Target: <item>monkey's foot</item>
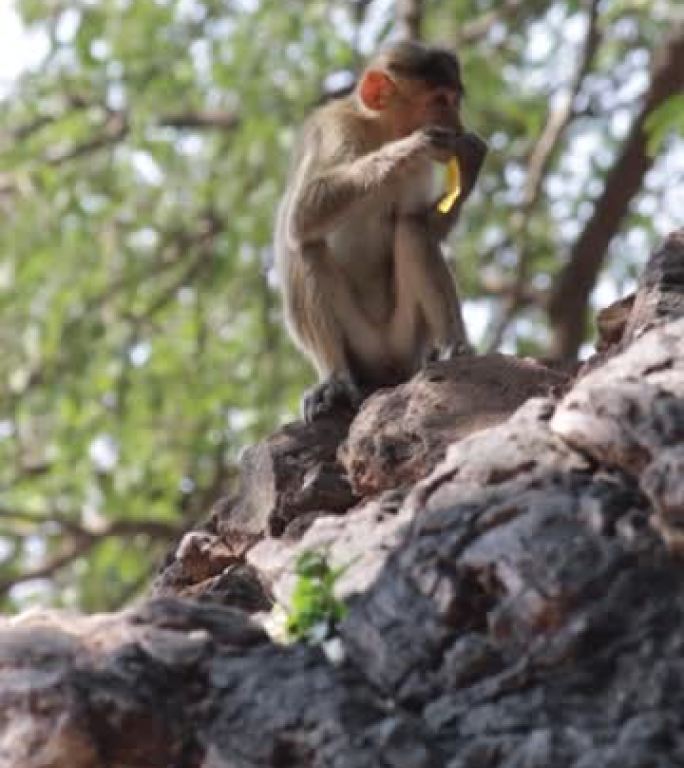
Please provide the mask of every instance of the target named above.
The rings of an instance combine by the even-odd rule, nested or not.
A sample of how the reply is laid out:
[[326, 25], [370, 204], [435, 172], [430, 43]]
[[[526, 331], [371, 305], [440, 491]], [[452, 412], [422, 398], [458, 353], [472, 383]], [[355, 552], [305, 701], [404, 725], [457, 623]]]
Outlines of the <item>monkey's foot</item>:
[[348, 374], [333, 374], [329, 378], [307, 391], [302, 398], [302, 412], [305, 422], [310, 423], [315, 419], [326, 415], [339, 406], [349, 406], [353, 409], [357, 409], [363, 398], [359, 389]]

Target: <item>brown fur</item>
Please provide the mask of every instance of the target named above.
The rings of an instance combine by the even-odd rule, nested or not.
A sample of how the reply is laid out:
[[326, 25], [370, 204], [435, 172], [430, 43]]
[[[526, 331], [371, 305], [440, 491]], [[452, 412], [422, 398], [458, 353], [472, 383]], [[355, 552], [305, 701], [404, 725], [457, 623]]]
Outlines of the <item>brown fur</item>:
[[[447, 352], [467, 343], [455, 286], [440, 249], [440, 241], [454, 223], [462, 202], [471, 190], [484, 155], [483, 142], [462, 131], [458, 109], [459, 102], [440, 80], [439, 86], [410, 77], [412, 60], [422, 75], [429, 71], [431, 49], [419, 46], [413, 51], [402, 44], [400, 61], [402, 76], [392, 73], [392, 49], [366, 70], [375, 72], [362, 91], [383, 107], [368, 110], [360, 95], [363, 82], [355, 94], [317, 109], [307, 121], [295, 150], [288, 187], [279, 210], [275, 241], [276, 257], [282, 283], [286, 323], [295, 342], [317, 367], [321, 383], [309, 397], [307, 418], [312, 418], [335, 398], [325, 389], [329, 380], [335, 397], [341, 389], [353, 401], [363, 392], [410, 376], [434, 351]], [[465, 181], [461, 198], [450, 214], [436, 214], [432, 179], [434, 159], [442, 160], [457, 154]], [[440, 79], [458, 73], [457, 60], [442, 51], [438, 58]], [[449, 86], [460, 89], [460, 77]], [[447, 103], [432, 94], [446, 94]]]

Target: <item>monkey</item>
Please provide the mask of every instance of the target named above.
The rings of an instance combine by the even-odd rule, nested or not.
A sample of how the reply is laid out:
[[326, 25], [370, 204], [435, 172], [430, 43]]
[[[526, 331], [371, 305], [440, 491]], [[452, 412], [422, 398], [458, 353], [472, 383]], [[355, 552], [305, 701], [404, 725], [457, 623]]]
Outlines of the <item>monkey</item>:
[[[356, 408], [371, 391], [406, 380], [429, 360], [448, 358], [469, 349], [456, 286], [440, 248], [474, 186], [488, 149], [482, 138], [465, 130], [460, 115], [464, 91], [458, 57], [447, 50], [411, 41], [391, 44], [368, 63], [351, 95], [319, 106], [306, 121], [294, 150], [288, 183], [277, 212], [274, 241], [275, 261], [281, 284], [285, 323], [296, 345], [316, 367], [320, 382], [302, 396], [302, 412], [306, 423], [325, 414], [341, 402]], [[449, 213], [439, 213], [433, 183], [435, 163], [446, 163], [455, 156], [461, 173], [461, 194]]]

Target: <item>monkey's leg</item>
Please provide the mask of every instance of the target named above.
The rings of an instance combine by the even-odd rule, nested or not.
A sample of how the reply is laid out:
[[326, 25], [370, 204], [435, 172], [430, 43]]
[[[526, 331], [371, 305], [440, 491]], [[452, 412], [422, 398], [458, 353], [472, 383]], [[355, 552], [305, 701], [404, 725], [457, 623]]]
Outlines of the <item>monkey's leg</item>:
[[427, 328], [429, 345], [427, 350], [416, 350], [428, 356], [449, 357], [469, 349], [465, 326], [462, 318], [460, 302], [453, 277], [444, 259], [436, 235], [430, 230], [428, 217], [422, 215], [404, 215], [397, 218], [394, 255], [395, 263], [395, 287], [396, 303], [391, 335], [393, 346], [405, 347], [411, 337], [417, 345], [418, 323], [422, 317]]
[[377, 328], [365, 319], [349, 287], [344, 275], [323, 245], [308, 250], [297, 266], [298, 276], [290, 281], [289, 289], [286, 293], [286, 312], [289, 325], [300, 346], [313, 362], [319, 374], [320, 382], [304, 394], [302, 401], [302, 414], [307, 423], [333, 409], [337, 404], [346, 402], [356, 409], [364, 397], [348, 357], [350, 349], [362, 360], [371, 360], [382, 351], [382, 341]]

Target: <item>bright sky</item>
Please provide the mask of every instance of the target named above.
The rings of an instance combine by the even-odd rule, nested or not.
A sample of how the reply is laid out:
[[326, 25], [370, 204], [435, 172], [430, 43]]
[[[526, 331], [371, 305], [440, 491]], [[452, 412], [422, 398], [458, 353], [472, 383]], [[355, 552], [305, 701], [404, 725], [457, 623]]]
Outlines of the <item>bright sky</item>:
[[14, 0], [0, 0], [0, 95], [5, 94], [9, 89], [14, 79], [26, 68], [38, 63], [48, 51], [48, 42], [45, 36], [39, 33], [30, 33], [23, 29], [17, 15], [14, 10]]

